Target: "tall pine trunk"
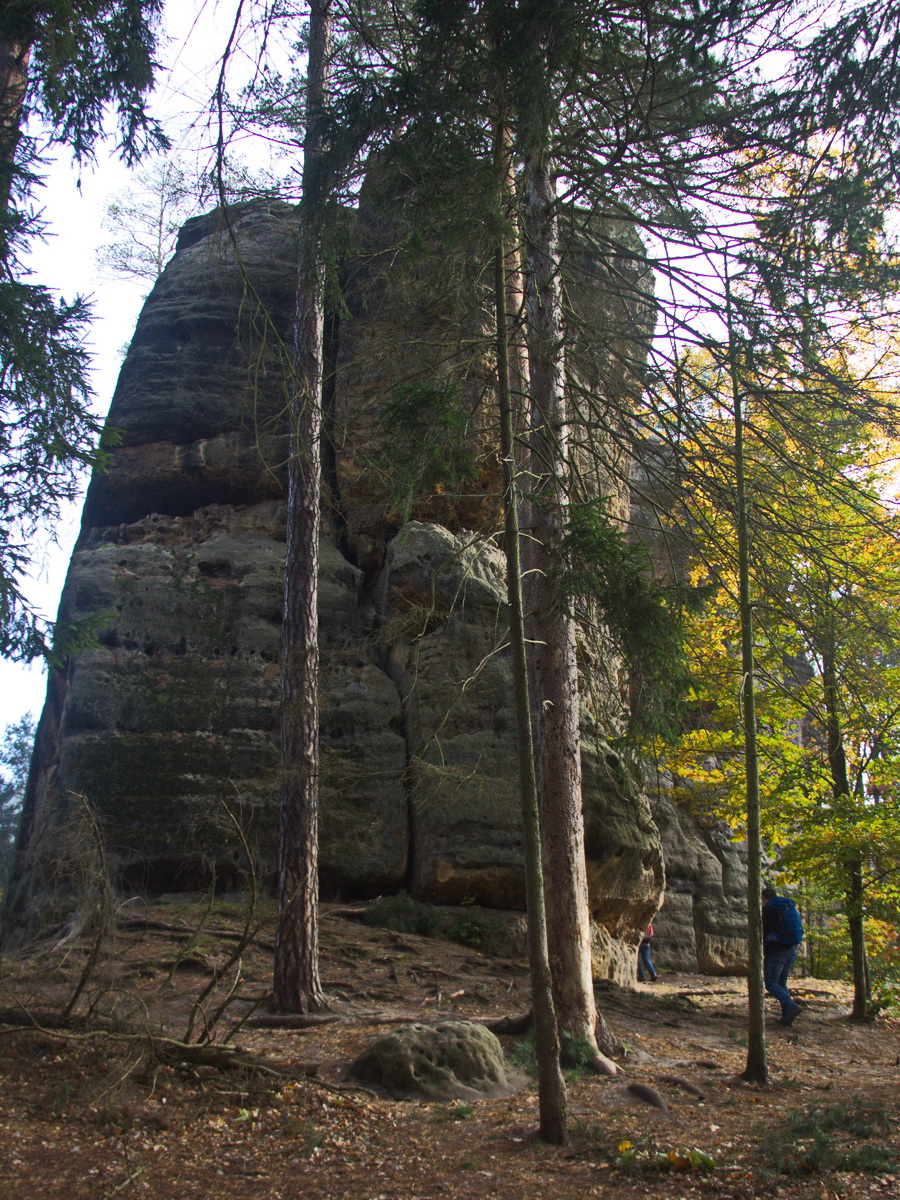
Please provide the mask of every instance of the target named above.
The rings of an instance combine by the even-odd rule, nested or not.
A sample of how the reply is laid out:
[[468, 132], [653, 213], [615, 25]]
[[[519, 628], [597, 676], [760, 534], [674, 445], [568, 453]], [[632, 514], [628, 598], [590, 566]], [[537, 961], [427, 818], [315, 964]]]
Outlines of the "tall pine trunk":
[[279, 875], [279, 902], [273, 987], [275, 1009], [287, 1012], [306, 1012], [325, 1004], [318, 968], [318, 802], [319, 794], [318, 637], [317, 596], [321, 494], [321, 455], [325, 269], [323, 238], [325, 188], [322, 163], [324, 143], [323, 115], [328, 93], [333, 23], [332, 0], [311, 0], [302, 194], [300, 255], [294, 347], [295, 380], [290, 409], [290, 445], [282, 655], [281, 767]]
[[527, 335], [531, 397], [530, 488], [532, 495], [524, 553], [526, 607], [532, 666], [530, 676], [545, 877], [553, 883], [547, 894], [547, 916], [554, 1000], [560, 1031], [591, 1050], [596, 1069], [615, 1075], [616, 1065], [599, 1053], [596, 1041], [597, 1016], [591, 971], [590, 930], [582, 803], [579, 718], [580, 708], [574, 619], [566, 601], [554, 592], [558, 553], [565, 532], [568, 501], [568, 434], [564, 388], [565, 370], [562, 294], [553, 163], [543, 146], [526, 153], [524, 164], [524, 228], [527, 264]]
[[[496, 344], [503, 480], [504, 528], [507, 558], [507, 586], [514, 685], [520, 789], [523, 824], [528, 943], [535, 1042], [538, 1065], [540, 1135], [545, 1142], [561, 1145], [566, 1139], [566, 1089], [560, 1068], [560, 1045], [554, 1005], [549, 961], [544, 882], [541, 855], [540, 817], [531, 722], [521, 574], [517, 471], [511, 381], [513, 374], [521, 388], [521, 364], [510, 340], [520, 291], [517, 247], [501, 233], [495, 253], [494, 297], [496, 320]], [[498, 121], [495, 146], [501, 228], [505, 222], [514, 186], [504, 124]]]

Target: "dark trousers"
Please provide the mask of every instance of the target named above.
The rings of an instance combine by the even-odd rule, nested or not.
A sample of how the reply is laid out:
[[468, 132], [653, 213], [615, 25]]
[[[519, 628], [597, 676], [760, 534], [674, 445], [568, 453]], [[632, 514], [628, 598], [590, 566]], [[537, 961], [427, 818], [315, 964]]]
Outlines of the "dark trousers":
[[797, 946], [766, 950], [764, 960], [764, 982], [766, 991], [780, 1002], [783, 1017], [795, 1007], [786, 983], [797, 956]]

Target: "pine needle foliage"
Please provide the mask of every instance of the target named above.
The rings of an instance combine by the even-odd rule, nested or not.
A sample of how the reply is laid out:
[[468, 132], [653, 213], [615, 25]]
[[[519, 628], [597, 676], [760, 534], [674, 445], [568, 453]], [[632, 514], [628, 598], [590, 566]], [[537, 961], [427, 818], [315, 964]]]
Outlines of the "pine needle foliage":
[[455, 492], [478, 479], [474, 455], [467, 442], [468, 418], [463, 408], [458, 386], [454, 380], [438, 378], [432, 381], [418, 381], [398, 386], [382, 415], [382, 426], [391, 449], [390, 477], [392, 490], [392, 503], [401, 508], [403, 520], [408, 520], [417, 498], [424, 494]]
[[32, 610], [22, 591], [32, 561], [35, 532], [56, 523], [61, 505], [79, 493], [84, 469], [106, 465], [106, 453], [99, 445], [102, 421], [92, 412], [86, 341], [90, 307], [81, 297], [68, 302], [31, 278], [24, 258], [30, 243], [45, 232], [34, 205], [44, 166], [43, 151], [49, 146], [66, 146], [78, 165], [92, 160], [96, 143], [116, 131], [119, 154], [130, 165], [149, 149], [165, 149], [169, 143], [144, 106], [153, 83], [162, 0], [9, 0], [0, 7], [0, 657], [27, 660], [52, 653], [49, 623]]
[[581, 619], [599, 621], [627, 667], [631, 705], [629, 736], [637, 739], [652, 738], [671, 740], [679, 734], [680, 718], [690, 679], [684, 644], [685, 614], [699, 609], [711, 588], [662, 583], [655, 580], [645, 548], [632, 542], [609, 514], [606, 498], [600, 497], [570, 505], [566, 533], [561, 548], [562, 568], [557, 577], [558, 603], [574, 604]]
[[87, 380], [87, 351], [83, 341], [89, 316], [88, 306], [80, 299], [70, 304], [55, 297], [47, 288], [0, 276], [0, 535], [0, 657], [27, 660], [49, 653], [48, 626], [33, 613], [20, 588], [32, 560], [32, 538], [40, 522], [55, 522], [61, 505], [75, 497], [81, 484], [79, 469], [106, 465], [106, 453], [97, 447], [102, 422], [89, 411], [90, 392]]

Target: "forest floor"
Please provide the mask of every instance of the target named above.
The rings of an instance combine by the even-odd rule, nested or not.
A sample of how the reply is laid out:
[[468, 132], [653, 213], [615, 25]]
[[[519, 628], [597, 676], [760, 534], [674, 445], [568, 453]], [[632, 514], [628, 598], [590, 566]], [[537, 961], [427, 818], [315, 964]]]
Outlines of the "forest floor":
[[[368, 927], [326, 907], [322, 919], [322, 974], [339, 1020], [303, 1030], [240, 1028], [228, 1044], [265, 1058], [265, 1072], [185, 1060], [160, 1034], [183, 1039], [192, 1008], [210, 1022], [233, 985], [242, 907], [231, 899], [204, 904], [182, 900], [129, 909], [69, 1013], [95, 1016], [90, 1023], [59, 1021], [81, 977], [90, 948], [75, 939], [3, 960], [0, 980], [0, 1190], [3, 1200], [183, 1200], [434, 1200], [496, 1197], [502, 1200], [579, 1200], [591, 1197], [742, 1200], [771, 1195], [797, 1200], [855, 1200], [900, 1196], [900, 1021], [850, 1024], [848, 989], [837, 983], [798, 979], [794, 992], [806, 1006], [792, 1028], [780, 1027], [773, 1001], [768, 1012], [769, 1085], [752, 1087], [739, 1079], [746, 1055], [745, 981], [663, 973], [654, 985], [598, 987], [598, 1000], [615, 1034], [628, 1046], [619, 1077], [571, 1076], [568, 1085], [570, 1139], [564, 1147], [548, 1147], [536, 1139], [537, 1104], [535, 1084], [507, 1099], [462, 1103], [389, 1100], [345, 1077], [346, 1067], [367, 1043], [398, 1020], [521, 1014], [529, 1005], [526, 964], [491, 958], [456, 942]], [[221, 1042], [271, 982], [273, 929], [265, 923], [240, 956], [241, 983], [212, 1033]], [[652, 1107], [625, 1089], [630, 1082], [648, 1084], [666, 1100], [666, 1110]], [[508, 1054], [521, 1039], [503, 1038]]]

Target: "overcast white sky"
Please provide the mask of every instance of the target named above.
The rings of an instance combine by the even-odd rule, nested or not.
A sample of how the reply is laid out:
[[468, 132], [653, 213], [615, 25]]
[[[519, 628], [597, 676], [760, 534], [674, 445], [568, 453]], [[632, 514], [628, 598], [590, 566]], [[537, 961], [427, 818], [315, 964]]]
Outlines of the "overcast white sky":
[[[108, 149], [100, 148], [95, 170], [77, 171], [64, 153], [50, 168], [40, 199], [48, 229], [47, 241], [36, 246], [29, 260], [36, 281], [52, 287], [68, 300], [78, 294], [91, 296], [95, 317], [91, 340], [94, 353], [95, 406], [104, 416], [109, 407], [121, 360], [121, 350], [130, 340], [147, 287], [146, 283], [118, 281], [99, 275], [95, 259], [98, 248], [110, 240], [110, 234], [101, 227], [106, 204], [112, 195], [128, 187], [131, 174]], [[164, 67], [152, 105], [176, 147], [202, 153], [209, 140], [204, 114], [217, 79], [220, 57], [226, 45], [237, 0], [166, 0], [165, 37], [159, 58]], [[34, 543], [35, 573], [28, 595], [44, 614], [54, 619], [80, 517], [81, 501], [76, 503], [60, 526]], [[45, 700], [46, 676], [40, 664], [27, 667], [0, 660], [0, 730], [30, 710], [37, 718]], [[255, 38], [245, 36], [246, 52], [237, 55], [232, 76], [238, 79], [252, 59]], [[246, 5], [251, 14], [261, 4]]]

